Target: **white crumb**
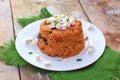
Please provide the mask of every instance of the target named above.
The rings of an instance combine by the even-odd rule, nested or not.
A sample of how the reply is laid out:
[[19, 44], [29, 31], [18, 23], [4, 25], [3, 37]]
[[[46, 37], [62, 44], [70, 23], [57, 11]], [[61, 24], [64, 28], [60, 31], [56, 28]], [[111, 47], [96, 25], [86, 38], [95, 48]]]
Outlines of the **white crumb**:
[[26, 38], [25, 39], [25, 43], [27, 43], [27, 44], [32, 42], [32, 39], [28, 37]]
[[51, 63], [49, 61], [45, 61], [44, 64], [46, 67], [51, 66]]
[[88, 30], [92, 30], [93, 29], [93, 25], [89, 25]]
[[61, 60], [63, 61], [64, 62], [65, 62], [69, 59], [66, 58]]
[[39, 40], [35, 38], [32, 42], [33, 45], [36, 45], [38, 41]]
[[94, 45], [88, 40], [88, 53], [92, 53], [94, 49]]
[[93, 52], [93, 48], [88, 48], [88, 53], [92, 53]]
[[94, 48], [94, 46], [90, 40], [88, 40], [88, 48]]
[[36, 60], [40, 60], [40, 55], [37, 54], [35, 57], [36, 57]]

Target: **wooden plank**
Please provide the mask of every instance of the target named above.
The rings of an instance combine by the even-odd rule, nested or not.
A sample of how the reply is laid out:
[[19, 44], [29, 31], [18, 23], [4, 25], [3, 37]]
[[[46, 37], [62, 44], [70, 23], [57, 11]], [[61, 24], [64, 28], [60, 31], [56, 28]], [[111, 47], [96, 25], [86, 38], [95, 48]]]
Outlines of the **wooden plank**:
[[[120, 46], [119, 48], [117, 44], [120, 44], [120, 41], [119, 40], [115, 41], [117, 40], [115, 39], [120, 39], [118, 36], [119, 36], [120, 30], [120, 1], [118, 0], [79, 0], [82, 5], [82, 6], [91, 22], [97, 26], [105, 35], [107, 43], [107, 45], [114, 49], [118, 51], [120, 51]], [[111, 34], [108, 34], [109, 33]]]
[[107, 45], [109, 45], [109, 47], [110, 47], [116, 51], [119, 51], [120, 53], [120, 31], [114, 32], [116, 31], [112, 32], [106, 32], [105, 34]]
[[[8, 40], [13, 38], [13, 31], [12, 24], [11, 15], [10, 8], [9, 1], [0, 1], [0, 45], [7, 41], [8, 41]], [[8, 32], [8, 30], [9, 30], [9, 31]], [[4, 35], [3, 36], [3, 34], [4, 34]]]
[[24, 67], [19, 68], [21, 69], [21, 73], [20, 71], [21, 76], [21, 80], [47, 80], [47, 74], [38, 72], [33, 72], [29, 69]]
[[119, 24], [120, 26], [120, 15], [119, 17], [120, 11], [120, 1], [118, 0], [80, 0], [81, 3], [83, 7], [91, 22], [99, 27], [103, 32], [110, 31], [119, 31], [120, 29]]
[[[63, 13], [68, 15], [73, 14], [70, 12], [80, 12], [81, 16], [80, 14], [80, 17], [85, 18], [86, 18], [86, 17], [83, 11], [82, 10], [81, 6], [79, 4], [78, 0], [72, 1], [74, 0], [60, 0], [62, 1], [58, 0], [59, 1], [54, 0], [50, 1], [46, 0], [42, 2], [34, 2], [37, 0], [20, 0], [18, 3], [18, 0], [11, 0], [13, 13], [14, 20], [14, 24], [16, 32], [16, 34], [18, 33], [21, 28], [21, 26], [16, 22], [15, 18], [17, 18], [23, 16], [37, 15], [39, 13], [39, 9], [43, 7], [44, 6], [51, 6], [49, 5], [55, 6], [58, 11], [63, 12]], [[24, 67], [22, 67], [20, 68], [21, 80], [47, 80], [47, 78], [45, 74], [34, 73]], [[37, 75], [43, 75], [42, 78], [39, 76]]]
[[20, 1], [16, 0], [11, 0], [12, 7], [13, 13], [14, 20], [13, 18], [14, 22], [15, 28], [15, 35], [17, 35], [21, 29], [21, 26], [16, 22], [16, 18], [24, 17], [28, 17], [32, 15], [37, 15], [38, 14], [40, 9], [41, 9], [40, 3], [36, 4], [37, 3], [30, 1], [32, 0], [18, 0]]
[[[42, 3], [41, 5], [41, 3], [37, 3], [31, 0], [18, 0], [20, 1], [16, 0], [11, 0], [13, 14], [13, 18], [15, 29], [15, 34], [17, 35], [21, 29], [22, 28], [21, 25], [16, 22], [16, 18], [23, 17], [27, 17], [33, 15], [38, 15], [39, 14], [39, 10], [44, 6], [46, 5], [46, 3]], [[20, 67], [20, 72], [21, 80], [46, 80], [46, 74], [41, 73], [37, 73], [33, 72], [30, 70], [24, 67]]]
[[[18, 68], [13, 66], [9, 66], [7, 65], [2, 62], [0, 62], [0, 80], [20, 80]], [[14, 74], [14, 78], [13, 76]]]
[[[13, 39], [13, 33], [14, 35], [13, 31], [13, 28], [11, 16], [11, 12], [9, 0], [3, 0], [5, 1], [1, 0], [0, 1], [0, 45], [1, 45], [5, 42], [11, 39]], [[0, 62], [0, 80], [20, 80], [19, 77], [19, 72], [17, 67], [9, 66], [5, 64], [2, 62]], [[14, 74], [14, 78], [13, 76]]]

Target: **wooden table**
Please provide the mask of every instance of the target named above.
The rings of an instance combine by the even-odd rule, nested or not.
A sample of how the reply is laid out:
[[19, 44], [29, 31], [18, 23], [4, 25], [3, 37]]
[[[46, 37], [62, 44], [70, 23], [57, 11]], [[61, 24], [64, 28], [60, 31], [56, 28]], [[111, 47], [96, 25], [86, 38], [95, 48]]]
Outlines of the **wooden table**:
[[[4, 44], [3, 43], [12, 39], [17, 35], [21, 28], [21, 26], [16, 22], [16, 18], [24, 16], [38, 15], [40, 9], [45, 6], [55, 6], [56, 8], [57, 9], [65, 14], [69, 14], [68, 15], [75, 13], [79, 13], [79, 15], [81, 18], [86, 20], [94, 24], [104, 33], [106, 40], [108, 46], [117, 51], [120, 51], [120, 0], [38, 0], [38, 3], [37, 0], [0, 0], [0, 45]], [[17, 67], [9, 66], [5, 64], [2, 62], [0, 62], [0, 80], [48, 80], [48, 76], [45, 74], [31, 72], [31, 71], [24, 67]]]

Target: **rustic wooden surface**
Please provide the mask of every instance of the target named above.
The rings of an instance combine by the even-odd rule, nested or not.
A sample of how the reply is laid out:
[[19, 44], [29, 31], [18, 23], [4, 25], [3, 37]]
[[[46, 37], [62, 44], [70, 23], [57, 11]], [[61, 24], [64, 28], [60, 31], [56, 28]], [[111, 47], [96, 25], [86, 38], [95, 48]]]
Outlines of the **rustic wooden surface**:
[[82, 5], [83, 9], [85, 12], [91, 23], [92, 23], [98, 26], [99, 29], [105, 34], [107, 45], [115, 50], [120, 51], [120, 0], [80, 0], [80, 2]]
[[[14, 37], [13, 26], [12, 20], [11, 15], [12, 17], [11, 13], [10, 4], [8, 0], [4, 1], [0, 0], [0, 45], [4, 43], [4, 42], [9, 40], [13, 38]], [[0, 80], [19, 80], [19, 72], [17, 67], [8, 66], [2, 62], [0, 62]], [[14, 74], [14, 78], [13, 76]]]
[[[104, 33], [106, 40], [107, 45], [113, 49], [117, 51], [120, 51], [120, 0], [38, 0], [38, 3], [37, 0], [0, 0], [0, 45], [9, 40], [13, 38], [14, 38], [14, 36], [18, 34], [18, 33], [21, 29], [21, 26], [16, 22], [16, 18], [23, 17], [25, 17], [38, 14], [40, 9], [45, 6], [55, 6], [57, 10], [64, 13], [64, 14], [76, 16], [88, 21], [94, 24]], [[40, 73], [35, 73], [31, 71], [24, 67], [14, 67], [8, 66], [1, 62], [0, 63], [0, 80], [49, 80], [48, 76], [49, 75], [38, 72]], [[14, 78], [13, 76], [14, 74]], [[74, 15], [75, 14], [77, 15]]]

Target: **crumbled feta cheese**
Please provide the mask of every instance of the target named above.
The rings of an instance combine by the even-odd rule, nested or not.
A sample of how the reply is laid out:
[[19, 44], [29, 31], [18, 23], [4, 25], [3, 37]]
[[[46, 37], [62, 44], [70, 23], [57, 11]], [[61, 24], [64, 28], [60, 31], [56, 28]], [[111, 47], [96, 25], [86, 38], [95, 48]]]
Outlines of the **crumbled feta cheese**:
[[93, 52], [93, 48], [88, 48], [88, 53], [92, 53]]
[[57, 29], [61, 29], [61, 24], [59, 23], [57, 23], [56, 26]]
[[75, 24], [75, 18], [74, 17], [70, 17], [69, 19], [69, 23], [72, 25]]
[[66, 30], [66, 26], [62, 26], [62, 30]]
[[70, 25], [69, 20], [68, 22], [66, 18], [65, 20], [67, 21], [64, 21], [63, 25], [64, 24], [67, 26], [65, 27], [70, 27]]
[[73, 17], [66, 16], [62, 14], [58, 14], [60, 15], [56, 15], [48, 19], [48, 22], [52, 23], [48, 26], [51, 28], [55, 28], [59, 29], [66, 30], [67, 27], [71, 27], [69, 26], [75, 24], [75, 18]]
[[62, 21], [62, 23], [67, 23], [67, 19], [65, 18], [63, 18]]
[[93, 44], [89, 41], [88, 42], [88, 48], [94, 48]]
[[92, 45], [87, 46], [90, 48], [94, 48], [94, 46]]
[[51, 23], [49, 27], [51, 28], [55, 28], [55, 23]]
[[32, 39], [28, 37], [26, 38], [25, 39], [25, 43], [31, 43], [32, 41]]
[[88, 28], [88, 30], [92, 30], [93, 29], [93, 25], [90, 25]]
[[37, 54], [35, 57], [36, 57], [36, 60], [40, 60], [40, 55]]
[[38, 40], [38, 39], [35, 38], [32, 42], [33, 46], [35, 44], [37, 44]]
[[70, 27], [70, 23], [68, 23], [67, 22], [66, 27]]
[[88, 41], [88, 53], [92, 53], [94, 48], [93, 43], [92, 45], [90, 41]]
[[66, 24], [62, 24], [61, 26], [62, 30], [66, 30], [66, 26], [67, 28]]
[[69, 59], [66, 58], [61, 60], [63, 61], [64, 62], [65, 62]]
[[75, 21], [71, 21], [70, 23], [71, 25], [75, 24]]
[[52, 24], [53, 23], [55, 18], [54, 17], [50, 17], [49, 20]]
[[46, 67], [51, 66], [51, 63], [49, 61], [45, 61], [44, 64]]

